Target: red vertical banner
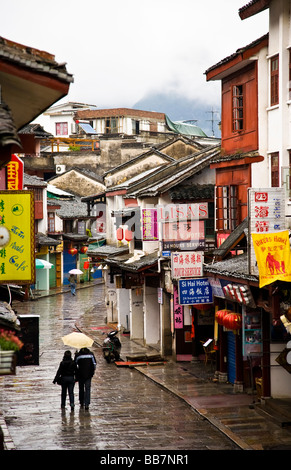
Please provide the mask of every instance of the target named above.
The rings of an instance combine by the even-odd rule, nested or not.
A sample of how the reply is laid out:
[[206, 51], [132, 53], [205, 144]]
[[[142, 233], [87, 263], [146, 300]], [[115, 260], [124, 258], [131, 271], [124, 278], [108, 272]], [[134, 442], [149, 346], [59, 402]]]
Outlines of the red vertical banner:
[[183, 306], [178, 303], [179, 302], [178, 293], [177, 287], [174, 284], [174, 327], [175, 329], [179, 329], [183, 328]]
[[7, 165], [7, 189], [10, 190], [22, 190], [23, 188], [24, 163], [23, 162], [20, 158], [13, 154], [10, 161]]

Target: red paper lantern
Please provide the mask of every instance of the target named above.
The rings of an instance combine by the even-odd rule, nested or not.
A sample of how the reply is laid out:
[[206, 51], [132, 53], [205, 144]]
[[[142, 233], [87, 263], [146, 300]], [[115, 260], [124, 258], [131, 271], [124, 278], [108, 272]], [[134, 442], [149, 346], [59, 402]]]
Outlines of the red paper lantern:
[[84, 264], [84, 269], [88, 269], [90, 264], [89, 261], [85, 261]]
[[225, 309], [223, 310], [221, 310], [217, 311], [215, 315], [217, 323], [220, 325], [224, 325], [224, 318], [226, 315], [230, 313], [230, 311]]
[[223, 321], [224, 326], [228, 329], [233, 330], [237, 330], [241, 328], [242, 328], [242, 318], [241, 314], [231, 312], [227, 314], [226, 314]]
[[127, 229], [125, 231], [125, 237], [124, 237], [127, 242], [130, 242], [132, 240], [133, 236], [133, 235], [132, 231], [131, 231]]
[[74, 255], [76, 255], [78, 251], [76, 248], [72, 248], [68, 250], [69, 254]]
[[123, 239], [123, 229], [120, 227], [119, 227], [116, 232], [117, 240], [120, 241]]
[[82, 246], [80, 250], [81, 253], [84, 254], [88, 251], [88, 247], [86, 246]]

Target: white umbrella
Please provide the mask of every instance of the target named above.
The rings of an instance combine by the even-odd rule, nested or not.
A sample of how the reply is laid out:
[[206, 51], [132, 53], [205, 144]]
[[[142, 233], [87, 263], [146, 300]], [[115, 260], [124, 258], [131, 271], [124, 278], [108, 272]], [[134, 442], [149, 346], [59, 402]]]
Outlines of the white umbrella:
[[45, 260], [40, 259], [36, 259], [35, 261], [36, 269], [51, 269], [53, 266], [53, 264]]
[[91, 347], [94, 341], [94, 340], [90, 338], [82, 333], [78, 332], [73, 332], [61, 338], [64, 344], [65, 345], [70, 346], [78, 349], [84, 347]]
[[79, 269], [74, 268], [76, 269], [71, 269], [69, 272], [69, 274], [77, 275], [78, 274], [84, 274], [83, 271], [82, 271]]

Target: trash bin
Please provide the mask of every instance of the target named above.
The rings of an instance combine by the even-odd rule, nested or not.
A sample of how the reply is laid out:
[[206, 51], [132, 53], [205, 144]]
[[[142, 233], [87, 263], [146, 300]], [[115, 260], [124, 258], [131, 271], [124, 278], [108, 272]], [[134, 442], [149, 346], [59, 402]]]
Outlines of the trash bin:
[[20, 340], [22, 341], [24, 345], [18, 353], [17, 361], [17, 365], [25, 366], [28, 365], [39, 365], [39, 315], [18, 315], [21, 331], [19, 335]]

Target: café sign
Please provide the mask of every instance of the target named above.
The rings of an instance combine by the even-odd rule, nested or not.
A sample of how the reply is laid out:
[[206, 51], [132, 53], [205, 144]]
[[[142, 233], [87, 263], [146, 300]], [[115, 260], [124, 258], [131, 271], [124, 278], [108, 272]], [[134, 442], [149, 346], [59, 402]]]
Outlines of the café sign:
[[25, 284], [31, 284], [35, 282], [34, 249], [34, 195], [32, 191], [6, 191], [0, 191], [0, 284], [12, 283]]

